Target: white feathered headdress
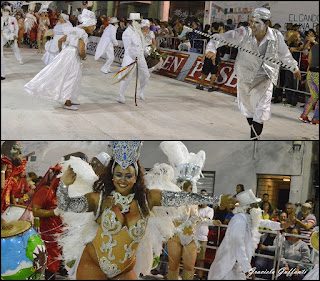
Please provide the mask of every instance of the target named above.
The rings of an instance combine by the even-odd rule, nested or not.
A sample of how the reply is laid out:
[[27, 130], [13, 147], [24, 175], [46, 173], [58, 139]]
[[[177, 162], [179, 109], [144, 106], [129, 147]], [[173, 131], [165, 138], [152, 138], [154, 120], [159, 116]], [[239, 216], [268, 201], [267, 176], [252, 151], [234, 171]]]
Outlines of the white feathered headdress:
[[29, 3], [25, 1], [7, 1], [12, 5], [13, 11], [14, 13], [19, 12], [23, 13], [22, 6], [27, 5], [29, 5]]
[[167, 157], [170, 164], [174, 169], [175, 173], [175, 177], [174, 178], [175, 182], [179, 181], [183, 183], [186, 181], [190, 181], [193, 185], [193, 192], [197, 192], [196, 184], [202, 174], [201, 171], [203, 167], [205, 160], [206, 156], [204, 151], [200, 150], [197, 154], [193, 153], [189, 153], [187, 147], [180, 141], [165, 141], [160, 143], [160, 147]]

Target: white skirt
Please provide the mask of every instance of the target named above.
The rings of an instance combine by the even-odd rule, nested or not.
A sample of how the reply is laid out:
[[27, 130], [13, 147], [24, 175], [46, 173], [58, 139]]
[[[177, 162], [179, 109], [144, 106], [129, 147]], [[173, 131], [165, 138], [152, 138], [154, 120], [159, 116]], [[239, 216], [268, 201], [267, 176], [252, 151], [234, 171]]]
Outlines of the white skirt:
[[43, 69], [29, 82], [24, 86], [25, 90], [35, 97], [53, 101], [63, 101], [68, 100], [77, 101], [77, 97], [79, 96], [82, 76], [81, 62], [78, 50], [76, 47], [67, 46], [56, 56], [52, 62]]

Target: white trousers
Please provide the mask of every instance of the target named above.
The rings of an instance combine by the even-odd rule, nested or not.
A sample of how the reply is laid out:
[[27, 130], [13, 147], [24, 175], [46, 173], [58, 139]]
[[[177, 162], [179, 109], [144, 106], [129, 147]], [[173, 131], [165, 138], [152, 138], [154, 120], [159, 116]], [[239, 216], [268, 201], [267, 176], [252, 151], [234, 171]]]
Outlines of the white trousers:
[[[143, 55], [138, 56], [138, 78], [139, 84], [138, 82], [137, 96], [139, 97], [141, 93], [143, 96], [143, 91], [149, 79], [150, 75], [146, 61]], [[136, 66], [134, 66], [134, 70], [123, 80], [120, 83], [120, 87], [118, 95], [119, 98], [123, 99], [124, 97], [124, 93], [127, 92], [127, 88], [133, 76], [136, 72]], [[122, 67], [126, 66], [133, 62], [132, 58], [128, 56], [124, 56], [122, 64]], [[128, 71], [129, 70], [126, 70], [119, 74], [119, 78], [123, 77]], [[134, 93], [134, 89], [131, 91], [129, 91]]]
[[102, 72], [109, 72], [110, 70], [110, 65], [111, 67], [113, 60], [114, 62], [114, 48], [112, 44], [109, 44], [106, 48], [106, 62], [101, 69]]
[[271, 101], [272, 97], [273, 85], [271, 81], [268, 77], [256, 77], [252, 83], [246, 83], [239, 80], [237, 82], [237, 96], [238, 106], [241, 113], [243, 115], [247, 118], [253, 118], [253, 121], [260, 123], [267, 121], [271, 118]]
[[5, 63], [3, 48], [3, 37], [1, 34], [1, 77], [5, 77]]
[[[11, 47], [13, 50], [16, 58], [19, 62], [22, 61], [22, 58], [20, 50], [17, 43], [17, 40], [14, 40], [14, 42], [11, 46]], [[3, 40], [3, 47], [7, 42], [8, 41], [5, 37], [4, 35]]]

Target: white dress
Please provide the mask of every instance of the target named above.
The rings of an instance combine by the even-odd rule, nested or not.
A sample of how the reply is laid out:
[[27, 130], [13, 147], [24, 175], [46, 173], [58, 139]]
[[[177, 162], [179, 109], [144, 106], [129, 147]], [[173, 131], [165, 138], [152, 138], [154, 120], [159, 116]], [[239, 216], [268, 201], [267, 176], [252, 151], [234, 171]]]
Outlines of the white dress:
[[73, 27], [67, 34], [66, 46], [56, 57], [52, 62], [43, 69], [29, 82], [24, 86], [25, 90], [35, 97], [51, 100], [60, 101], [70, 100], [73, 102], [78, 102], [78, 98], [80, 91], [82, 75], [81, 60], [78, 49], [79, 39], [82, 39], [86, 45], [88, 41], [88, 35], [82, 28]]
[[56, 26], [55, 26], [53, 30], [54, 32], [54, 38], [46, 42], [45, 47], [46, 53], [43, 55], [42, 60], [46, 65], [50, 64], [53, 60], [59, 53], [58, 44], [59, 39], [63, 37], [66, 33], [67, 34], [69, 29], [73, 28], [72, 24], [68, 21], [67, 22], [62, 24], [63, 23], [58, 22]]

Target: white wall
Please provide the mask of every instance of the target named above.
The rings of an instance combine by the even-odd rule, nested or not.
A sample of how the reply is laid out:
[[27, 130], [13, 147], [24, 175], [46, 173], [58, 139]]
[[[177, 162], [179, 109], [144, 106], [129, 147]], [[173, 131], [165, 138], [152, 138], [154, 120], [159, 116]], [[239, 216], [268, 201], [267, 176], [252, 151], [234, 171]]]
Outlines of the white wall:
[[[215, 194], [228, 193], [235, 194], [235, 186], [239, 183], [243, 183], [246, 189], [252, 188], [256, 192], [257, 174], [269, 174], [290, 175], [292, 178], [290, 196], [289, 200], [294, 202], [299, 201], [304, 202], [307, 198], [309, 189], [311, 185], [311, 172], [310, 172], [312, 152], [312, 141], [304, 141], [300, 150], [294, 152], [292, 148], [293, 141], [263, 141], [259, 142], [245, 141], [184, 141], [190, 152], [197, 152], [202, 149], [206, 152], [206, 161], [203, 171], [216, 171], [215, 190]], [[107, 147], [107, 142], [100, 141], [94, 142], [82, 141], [57, 142], [51, 141], [20, 141], [23, 148], [23, 155], [35, 151], [37, 158], [37, 162], [29, 162], [27, 166], [28, 173], [32, 171], [40, 175], [44, 175], [50, 165], [54, 165], [59, 162], [62, 156], [74, 152], [81, 151], [87, 154], [90, 159], [102, 151], [108, 152]], [[150, 168], [156, 163], [168, 162], [166, 157], [159, 147], [160, 141], [145, 141], [142, 148], [140, 159], [144, 168]]]

